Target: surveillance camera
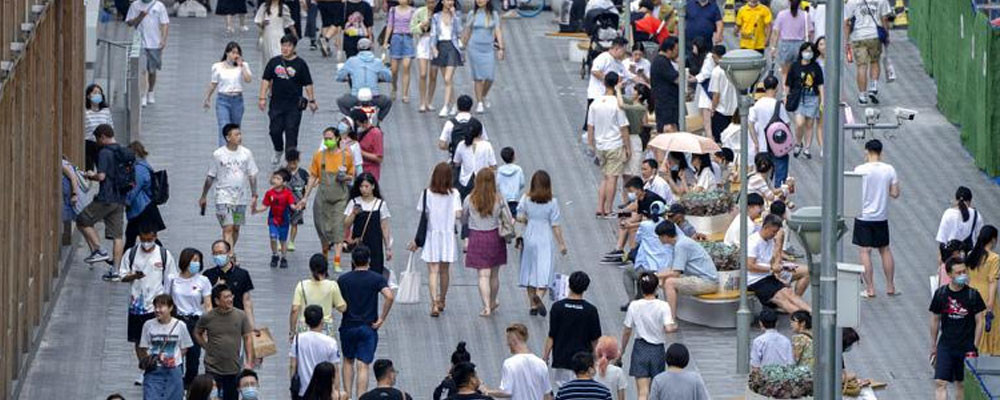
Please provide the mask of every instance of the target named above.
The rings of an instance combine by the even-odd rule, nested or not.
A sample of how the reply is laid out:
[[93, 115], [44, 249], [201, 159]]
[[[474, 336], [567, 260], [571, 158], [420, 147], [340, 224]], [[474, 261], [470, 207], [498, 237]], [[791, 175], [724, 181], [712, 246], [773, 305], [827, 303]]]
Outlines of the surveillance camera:
[[896, 107], [894, 111], [897, 119], [904, 120], [914, 120], [919, 113], [918, 111], [906, 108]]

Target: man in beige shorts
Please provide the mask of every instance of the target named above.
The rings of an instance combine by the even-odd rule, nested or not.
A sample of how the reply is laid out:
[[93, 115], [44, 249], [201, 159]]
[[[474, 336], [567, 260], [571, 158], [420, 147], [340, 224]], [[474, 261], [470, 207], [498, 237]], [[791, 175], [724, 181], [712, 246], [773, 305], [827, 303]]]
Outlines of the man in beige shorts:
[[662, 243], [673, 247], [673, 258], [669, 266], [662, 266], [656, 275], [661, 279], [663, 290], [672, 311], [676, 314], [678, 293], [688, 295], [698, 295], [714, 293], [718, 290], [718, 273], [715, 264], [704, 248], [692, 239], [683, 234], [679, 235], [676, 225], [669, 221], [665, 221], [656, 226], [656, 233]]
[[624, 111], [619, 107], [615, 92], [615, 87], [620, 84], [619, 75], [615, 72], [609, 72], [604, 76], [605, 94], [594, 99], [588, 109], [587, 140], [589, 148], [596, 153], [602, 171], [603, 179], [598, 188], [598, 201], [595, 216], [600, 217], [612, 216], [612, 212], [618, 177], [624, 174], [626, 165], [632, 154], [628, 128], [628, 121]]
[[850, 40], [847, 48], [853, 57], [857, 68], [856, 76], [859, 95], [858, 100], [861, 105], [868, 104], [869, 100], [874, 104], [878, 104], [878, 78], [880, 74], [880, 68], [879, 61], [882, 55], [883, 45], [879, 37], [878, 29], [882, 28], [889, 32], [889, 26], [888, 17], [894, 13], [887, 0], [849, 0], [844, 11], [844, 28]]

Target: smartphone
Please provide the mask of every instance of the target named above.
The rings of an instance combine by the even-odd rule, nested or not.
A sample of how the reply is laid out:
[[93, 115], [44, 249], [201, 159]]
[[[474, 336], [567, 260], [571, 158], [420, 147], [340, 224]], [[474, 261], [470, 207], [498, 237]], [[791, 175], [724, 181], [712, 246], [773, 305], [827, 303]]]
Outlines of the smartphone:
[[200, 214], [201, 216], [205, 216], [206, 210], [206, 204], [205, 206], [204, 204], [200, 206]]

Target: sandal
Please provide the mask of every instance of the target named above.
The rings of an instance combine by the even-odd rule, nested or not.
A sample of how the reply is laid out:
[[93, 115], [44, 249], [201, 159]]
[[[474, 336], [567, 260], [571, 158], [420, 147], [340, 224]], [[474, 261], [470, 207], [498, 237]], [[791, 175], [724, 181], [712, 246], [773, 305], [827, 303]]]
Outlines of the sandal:
[[436, 301], [432, 301], [431, 309], [430, 314], [431, 317], [439, 317], [440, 313], [440, 309], [438, 307], [438, 302]]
[[491, 316], [491, 310], [487, 308], [484, 308], [479, 314], [480, 317], [487, 317]]
[[860, 293], [860, 297], [863, 298], [867, 299], [871, 299], [876, 297], [875, 294], [869, 294], [867, 291], [863, 290]]

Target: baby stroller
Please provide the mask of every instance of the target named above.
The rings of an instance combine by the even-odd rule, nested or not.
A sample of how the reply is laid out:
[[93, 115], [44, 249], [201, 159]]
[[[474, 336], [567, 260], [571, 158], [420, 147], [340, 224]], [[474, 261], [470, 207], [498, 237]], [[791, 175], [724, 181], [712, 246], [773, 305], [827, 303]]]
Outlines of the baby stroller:
[[596, 8], [588, 11], [584, 18], [584, 30], [588, 35], [590, 44], [587, 54], [582, 63], [580, 73], [581, 79], [587, 79], [594, 59], [602, 53], [608, 50], [611, 46], [611, 42], [615, 39], [623, 36], [619, 26], [620, 20], [620, 16], [618, 10], [612, 6], [608, 8]]

